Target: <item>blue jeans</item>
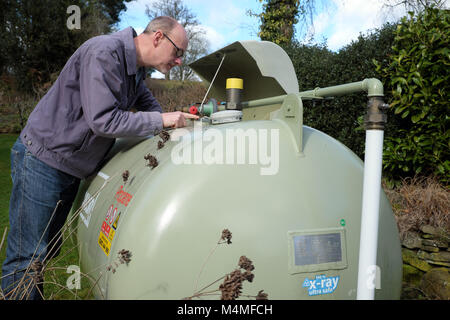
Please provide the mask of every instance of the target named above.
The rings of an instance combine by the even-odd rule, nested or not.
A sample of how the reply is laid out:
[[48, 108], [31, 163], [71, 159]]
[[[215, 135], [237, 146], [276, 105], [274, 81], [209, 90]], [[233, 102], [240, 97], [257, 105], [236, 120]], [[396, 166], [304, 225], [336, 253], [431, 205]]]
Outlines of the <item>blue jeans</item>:
[[78, 190], [80, 179], [67, 174], [51, 167], [39, 160], [30, 153], [18, 138], [11, 151], [11, 175], [13, 183], [10, 201], [9, 214], [10, 227], [7, 242], [6, 257], [2, 269], [2, 290], [7, 299], [43, 299], [43, 274], [41, 266], [51, 258], [59, 254], [61, 240], [60, 233]]

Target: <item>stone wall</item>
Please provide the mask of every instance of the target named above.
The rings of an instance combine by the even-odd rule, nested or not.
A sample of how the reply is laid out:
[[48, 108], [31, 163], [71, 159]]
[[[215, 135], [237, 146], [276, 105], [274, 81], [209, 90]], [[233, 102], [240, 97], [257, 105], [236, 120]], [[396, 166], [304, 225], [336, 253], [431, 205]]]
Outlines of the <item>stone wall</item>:
[[436, 228], [429, 225], [425, 225], [420, 228], [420, 231], [409, 231], [404, 234], [402, 241], [403, 275], [403, 284], [402, 299], [437, 299], [450, 300], [450, 251], [449, 247], [450, 237], [449, 231]]

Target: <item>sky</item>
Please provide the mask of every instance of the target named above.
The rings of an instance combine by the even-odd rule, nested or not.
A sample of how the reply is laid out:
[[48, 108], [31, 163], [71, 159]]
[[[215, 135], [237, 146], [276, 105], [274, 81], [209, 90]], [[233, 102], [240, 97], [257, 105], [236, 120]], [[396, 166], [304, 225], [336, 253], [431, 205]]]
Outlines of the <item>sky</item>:
[[[397, 21], [401, 17], [406, 15], [406, 10], [402, 7], [388, 8], [382, 4], [382, 0], [317, 0], [316, 12], [313, 16], [313, 26], [304, 32], [296, 27], [297, 38], [306, 33], [315, 35], [311, 43], [326, 43], [330, 50], [337, 51], [354, 40], [361, 34], [366, 34], [371, 30], [381, 27], [384, 23]], [[258, 18], [247, 15], [248, 10], [258, 13], [262, 12], [262, 3], [258, 0], [184, 0], [184, 4], [195, 14], [201, 26], [206, 31], [206, 36], [210, 43], [211, 53], [233, 42], [241, 40], [260, 40], [257, 35], [259, 24]], [[146, 5], [150, 6], [156, 0], [137, 0], [126, 4], [128, 9], [120, 14], [120, 21], [117, 26], [120, 30], [129, 26], [134, 27], [138, 34], [143, 31], [149, 21], [145, 13]]]

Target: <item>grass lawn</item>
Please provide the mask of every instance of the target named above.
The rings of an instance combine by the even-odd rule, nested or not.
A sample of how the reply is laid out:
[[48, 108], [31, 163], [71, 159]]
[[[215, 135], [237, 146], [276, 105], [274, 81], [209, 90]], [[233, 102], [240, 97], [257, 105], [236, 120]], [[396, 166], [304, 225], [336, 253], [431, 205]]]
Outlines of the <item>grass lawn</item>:
[[[10, 152], [11, 148], [18, 136], [19, 135], [5, 134], [1, 134], [0, 137], [0, 237], [2, 236], [5, 229], [5, 227], [9, 227], [9, 220], [8, 216], [9, 208], [9, 201], [12, 183], [10, 175]], [[3, 261], [5, 256], [5, 243], [1, 249], [0, 254], [0, 260]]]
[[[85, 298], [90, 289], [88, 281], [82, 277], [81, 285], [81, 289], [77, 291], [72, 291], [67, 288], [67, 281], [73, 273], [67, 273], [67, 268], [71, 265], [79, 266], [78, 252], [76, 248], [76, 242], [73, 236], [65, 239], [60, 255], [50, 262], [45, 275], [44, 293], [45, 299], [66, 299]], [[11, 148], [18, 136], [11, 134], [0, 134], [0, 241], [6, 227], [9, 229], [9, 202], [12, 183], [10, 173], [10, 152]], [[6, 246], [6, 238], [0, 250], [0, 263], [2, 264], [5, 258]], [[0, 277], [1, 275], [1, 267], [0, 269]]]

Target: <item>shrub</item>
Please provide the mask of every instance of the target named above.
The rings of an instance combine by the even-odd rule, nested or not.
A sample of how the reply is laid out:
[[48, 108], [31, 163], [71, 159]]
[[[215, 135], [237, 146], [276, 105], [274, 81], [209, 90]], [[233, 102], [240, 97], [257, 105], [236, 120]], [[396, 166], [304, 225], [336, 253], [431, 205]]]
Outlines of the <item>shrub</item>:
[[178, 81], [146, 78], [146, 84], [163, 109], [163, 112], [168, 112], [175, 111], [175, 108], [181, 106], [187, 106], [192, 103], [201, 102], [206, 92], [206, 87], [202, 82], [188, 81]]
[[448, 184], [450, 163], [450, 132], [448, 128], [449, 114], [449, 74], [448, 69], [450, 64], [449, 33], [450, 11], [430, 8], [417, 15], [410, 13], [410, 17], [404, 17], [396, 30], [396, 35], [393, 50], [388, 66], [384, 67], [377, 62], [377, 69], [385, 80], [385, 86], [390, 89], [392, 95], [390, 119], [394, 119], [400, 124], [398, 130], [387, 136], [385, 142], [384, 159], [384, 173], [391, 183], [397, 183], [400, 177], [409, 177], [417, 175], [436, 175], [443, 183]]
[[[366, 35], [360, 35], [356, 41], [341, 49], [338, 53], [330, 51], [325, 45], [302, 45], [298, 43], [294, 43], [284, 48], [292, 60], [298, 79], [300, 91], [308, 90], [318, 87], [324, 87], [359, 81], [368, 78], [377, 77], [376, 68], [371, 60], [375, 59], [386, 65], [394, 37], [395, 24], [385, 24], [381, 29], [377, 29]], [[358, 121], [366, 113], [367, 97], [364, 93], [360, 93], [336, 98], [317, 103], [304, 101], [304, 123], [326, 133], [340, 141], [355, 152], [358, 156], [363, 157], [365, 142], [365, 135]], [[394, 124], [388, 126], [396, 126]]]

